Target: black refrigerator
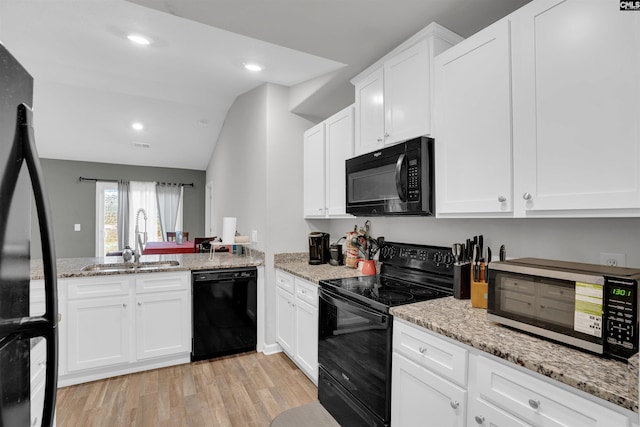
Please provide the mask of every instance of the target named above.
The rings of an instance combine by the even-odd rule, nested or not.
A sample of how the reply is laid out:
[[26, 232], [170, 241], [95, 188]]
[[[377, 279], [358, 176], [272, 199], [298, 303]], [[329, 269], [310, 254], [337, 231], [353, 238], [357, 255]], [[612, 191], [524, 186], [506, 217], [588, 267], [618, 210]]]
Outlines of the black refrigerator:
[[[0, 175], [0, 278], [0, 427], [12, 427], [31, 426], [33, 420], [37, 420], [36, 425], [49, 426], [53, 424], [56, 398], [58, 358], [56, 268], [51, 222], [43, 176], [35, 146], [32, 118], [33, 79], [0, 42]], [[30, 317], [30, 260], [32, 195], [35, 202], [42, 242], [34, 243], [42, 245], [45, 301], [43, 313]], [[33, 368], [44, 368], [46, 365], [43, 411], [32, 419], [32, 409], [30, 377]], [[31, 351], [37, 345], [46, 347], [46, 360], [31, 367]]]

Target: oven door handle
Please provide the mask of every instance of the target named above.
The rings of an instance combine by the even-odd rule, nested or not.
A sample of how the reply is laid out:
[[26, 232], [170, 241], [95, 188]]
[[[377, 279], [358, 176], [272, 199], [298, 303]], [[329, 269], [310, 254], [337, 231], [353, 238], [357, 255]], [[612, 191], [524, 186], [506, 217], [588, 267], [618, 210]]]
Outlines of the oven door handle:
[[358, 315], [385, 327], [389, 327], [388, 315], [368, 310], [359, 305], [354, 304], [335, 296], [325, 289], [321, 289], [319, 297], [327, 303], [336, 307], [341, 308], [350, 312]]

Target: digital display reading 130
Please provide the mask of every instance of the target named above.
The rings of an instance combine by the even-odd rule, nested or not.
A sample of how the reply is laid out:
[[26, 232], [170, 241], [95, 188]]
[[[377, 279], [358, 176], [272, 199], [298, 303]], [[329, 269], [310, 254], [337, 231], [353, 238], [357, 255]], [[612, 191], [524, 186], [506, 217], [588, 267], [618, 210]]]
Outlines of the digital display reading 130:
[[610, 291], [611, 295], [631, 298], [632, 296], [632, 290], [630, 289], [612, 287]]

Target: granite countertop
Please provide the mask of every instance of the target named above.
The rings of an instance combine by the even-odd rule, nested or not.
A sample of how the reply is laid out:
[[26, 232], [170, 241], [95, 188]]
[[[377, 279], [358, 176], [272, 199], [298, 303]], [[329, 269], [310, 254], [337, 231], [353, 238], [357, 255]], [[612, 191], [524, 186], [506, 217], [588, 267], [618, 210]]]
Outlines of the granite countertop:
[[344, 266], [333, 266], [329, 264], [311, 265], [308, 262], [308, 253], [288, 253], [286, 254], [276, 254], [274, 257], [274, 267], [300, 277], [316, 284], [321, 280], [337, 279], [349, 277], [362, 276], [362, 273], [356, 269]]
[[[84, 266], [95, 264], [125, 263], [122, 257], [95, 257], [73, 258], [57, 258], [57, 278], [86, 277], [119, 274], [143, 274], [148, 273], [182, 271], [259, 266], [264, 264], [264, 258], [261, 252], [253, 250], [251, 256], [237, 255], [226, 253], [215, 253], [212, 259], [209, 253], [161, 255], [144, 255], [140, 257], [140, 262], [175, 261], [179, 262], [178, 266], [155, 269], [151, 271], [111, 271], [107, 272], [93, 271], [81, 271]], [[31, 280], [44, 279], [42, 259], [31, 260]]]
[[469, 300], [458, 300], [449, 297], [391, 308], [391, 313], [397, 318], [403, 319], [437, 333], [531, 370], [638, 413], [638, 355], [634, 356], [626, 363], [601, 357], [528, 335], [487, 320], [485, 309], [473, 308]]

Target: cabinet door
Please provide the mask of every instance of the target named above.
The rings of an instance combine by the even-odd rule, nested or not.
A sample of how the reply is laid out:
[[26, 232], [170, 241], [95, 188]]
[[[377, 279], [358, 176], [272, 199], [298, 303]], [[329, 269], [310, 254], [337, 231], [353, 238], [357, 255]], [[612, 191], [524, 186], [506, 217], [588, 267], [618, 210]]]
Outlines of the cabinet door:
[[430, 77], [429, 46], [427, 40], [423, 40], [390, 58], [384, 64], [384, 118], [385, 144], [391, 144], [399, 142], [415, 137], [429, 134], [431, 130], [430, 99]]
[[295, 316], [296, 334], [295, 343], [296, 345], [295, 358], [299, 365], [317, 384], [318, 376], [318, 308], [296, 298], [295, 303]]
[[602, 210], [640, 208], [640, 78], [640, 13], [619, 11], [618, 1], [609, 0], [540, 0], [529, 4], [516, 13], [519, 24], [513, 40], [514, 64], [514, 143], [516, 209], [531, 215], [538, 211]]
[[304, 169], [304, 218], [325, 217], [325, 128], [323, 122], [304, 132], [304, 161], [303, 165]]
[[130, 317], [129, 296], [124, 297], [111, 297], [82, 300], [73, 300], [67, 302], [67, 325], [68, 361], [67, 370], [71, 372], [85, 369], [94, 368], [129, 362], [130, 358], [129, 340], [130, 336]]
[[276, 288], [276, 342], [282, 347], [284, 351], [290, 355], [294, 355], [294, 318], [293, 295], [292, 295], [280, 288]]
[[181, 353], [189, 353], [191, 340], [190, 326], [191, 320], [189, 295], [187, 291], [179, 291], [177, 292], [150, 293], [137, 296], [136, 307], [136, 354], [138, 360]]
[[383, 68], [380, 68], [355, 85], [355, 99], [356, 103], [355, 124], [355, 155], [364, 154], [383, 147], [384, 145], [384, 122], [385, 118], [384, 107], [384, 73]]
[[435, 138], [437, 214], [512, 214], [512, 171], [511, 90], [510, 21], [503, 19], [439, 55], [435, 60], [435, 89], [434, 134]]
[[445, 380], [428, 370], [419, 366], [398, 353], [394, 353], [392, 364], [392, 392], [391, 420], [394, 426], [406, 426], [429, 425], [444, 427], [461, 427], [465, 425], [467, 391]]
[[350, 106], [334, 115], [325, 121], [326, 131], [326, 204], [327, 212], [330, 217], [343, 216], [347, 216], [346, 211], [346, 200], [345, 163], [346, 159], [353, 157], [354, 149], [354, 106]]

